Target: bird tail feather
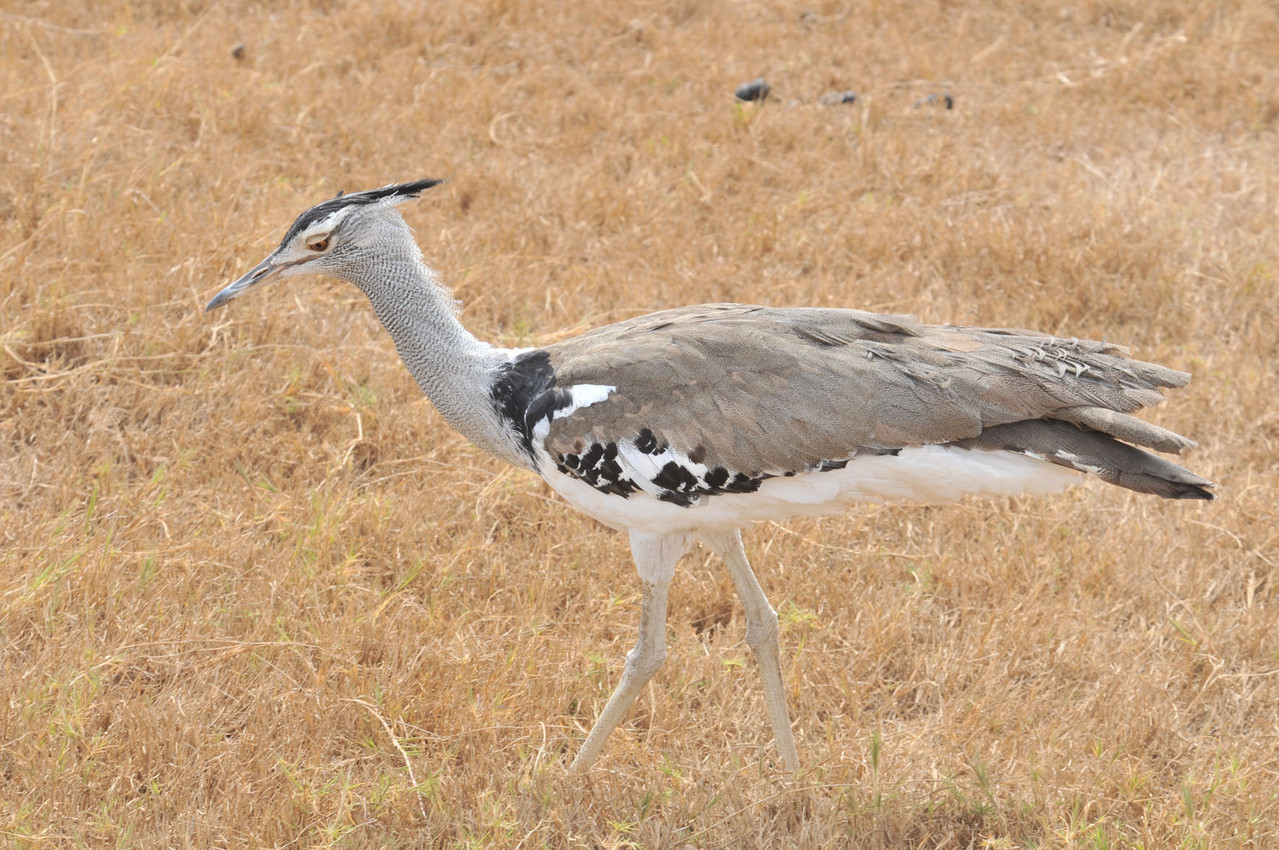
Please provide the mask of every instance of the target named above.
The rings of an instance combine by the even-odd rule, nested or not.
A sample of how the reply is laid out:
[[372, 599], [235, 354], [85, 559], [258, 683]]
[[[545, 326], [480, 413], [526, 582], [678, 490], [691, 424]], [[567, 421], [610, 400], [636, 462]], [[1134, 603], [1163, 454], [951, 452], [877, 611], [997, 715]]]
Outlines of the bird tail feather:
[[1174, 499], [1213, 500], [1215, 484], [1176, 464], [1122, 441], [1118, 436], [1159, 450], [1175, 451], [1195, 445], [1184, 437], [1129, 416], [1095, 408], [1074, 408], [1069, 422], [1052, 419], [1029, 420], [989, 427], [976, 437], [956, 442], [962, 448], [1011, 451], [1036, 456], [1053, 463], [1094, 475], [1105, 481], [1134, 491]]

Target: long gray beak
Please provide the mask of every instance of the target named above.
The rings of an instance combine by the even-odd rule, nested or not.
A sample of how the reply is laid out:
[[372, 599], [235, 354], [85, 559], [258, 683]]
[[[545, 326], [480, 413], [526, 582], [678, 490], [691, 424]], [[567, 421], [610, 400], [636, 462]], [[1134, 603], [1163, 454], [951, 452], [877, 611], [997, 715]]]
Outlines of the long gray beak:
[[206, 306], [206, 312], [219, 308], [252, 288], [267, 282], [276, 277], [288, 264], [278, 265], [273, 262], [272, 258], [268, 257], [243, 276], [219, 292]]

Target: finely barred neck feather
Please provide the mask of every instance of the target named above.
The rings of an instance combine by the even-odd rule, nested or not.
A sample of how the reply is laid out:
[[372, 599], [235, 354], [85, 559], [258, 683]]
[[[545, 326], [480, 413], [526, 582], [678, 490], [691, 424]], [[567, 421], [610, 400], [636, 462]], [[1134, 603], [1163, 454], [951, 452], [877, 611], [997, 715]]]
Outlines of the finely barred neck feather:
[[522, 449], [518, 436], [492, 403], [493, 384], [516, 353], [479, 340], [464, 327], [456, 316], [456, 301], [424, 262], [415, 243], [406, 235], [407, 241], [391, 239], [375, 254], [376, 260], [351, 267], [343, 276], [365, 292], [380, 321], [393, 340], [400, 357], [426, 395], [454, 428], [486, 451], [514, 464], [532, 469], [532, 458]]

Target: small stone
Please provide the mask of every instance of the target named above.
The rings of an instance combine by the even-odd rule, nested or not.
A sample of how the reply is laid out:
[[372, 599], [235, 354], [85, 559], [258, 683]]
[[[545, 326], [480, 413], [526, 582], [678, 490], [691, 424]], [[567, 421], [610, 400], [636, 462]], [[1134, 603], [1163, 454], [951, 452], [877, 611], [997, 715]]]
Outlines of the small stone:
[[925, 106], [936, 106], [943, 107], [948, 110], [953, 110], [955, 101], [953, 97], [949, 92], [931, 94], [917, 102], [914, 107], [918, 108]]
[[771, 92], [771, 86], [761, 77], [739, 85], [735, 90], [735, 96], [739, 101], [748, 102], [758, 101], [763, 102]]
[[857, 92], [851, 91], [833, 92], [824, 95], [819, 98], [819, 103], [826, 106], [843, 105], [849, 105], [854, 104], [857, 100]]
[[231, 51], [231, 56], [238, 61], [243, 61], [247, 53], [247, 46], [243, 43], [239, 43], [234, 46]]

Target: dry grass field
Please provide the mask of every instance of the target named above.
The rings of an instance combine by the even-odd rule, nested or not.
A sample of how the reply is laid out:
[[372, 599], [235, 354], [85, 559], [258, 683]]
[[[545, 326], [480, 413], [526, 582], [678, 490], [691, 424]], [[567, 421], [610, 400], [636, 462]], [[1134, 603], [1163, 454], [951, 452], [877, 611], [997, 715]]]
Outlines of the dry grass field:
[[[1271, 1], [902, 2], [547, 4], [532, 2], [21, 0], [0, 12], [0, 843], [18, 847], [475, 847], [1262, 848], [1279, 846], [1279, 12]], [[1139, 356], [1195, 373], [1151, 418], [1201, 441], [1186, 465], [1222, 484], [1217, 503], [1169, 503], [1092, 482], [1053, 499], [976, 500], [948, 507], [868, 506], [840, 518], [755, 527], [746, 546], [781, 618], [784, 670], [804, 771], [779, 773], [742, 617], [723, 566], [695, 549], [672, 585], [668, 662], [587, 776], [565, 769], [619, 676], [637, 622], [639, 587], [624, 538], [570, 511], [534, 476], [504, 468], [452, 433], [415, 387], [360, 293], [335, 281], [292, 280], [205, 315], [207, 298], [269, 253], [298, 212], [333, 193], [429, 176], [451, 180], [404, 209], [430, 261], [457, 290], [468, 326], [502, 344], [533, 344], [662, 307], [709, 301], [844, 306], [1122, 341]], [[763, 74], [774, 88], [764, 104], [735, 103], [734, 86]], [[854, 105], [822, 106], [820, 95], [850, 88]]]

